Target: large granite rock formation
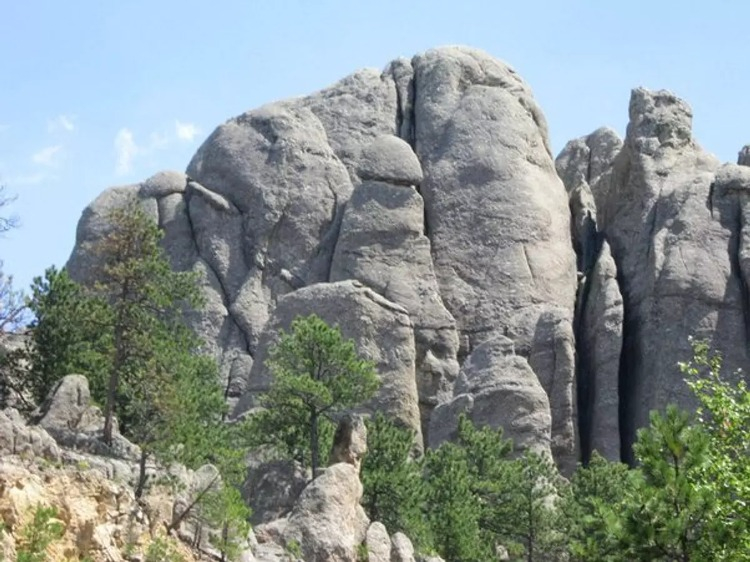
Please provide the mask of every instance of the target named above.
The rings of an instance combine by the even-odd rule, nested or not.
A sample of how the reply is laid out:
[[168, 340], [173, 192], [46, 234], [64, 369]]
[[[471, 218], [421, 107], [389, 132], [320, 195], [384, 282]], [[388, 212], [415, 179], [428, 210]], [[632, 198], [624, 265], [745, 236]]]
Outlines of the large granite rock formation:
[[[671, 93], [637, 88], [631, 93], [630, 120], [624, 142], [613, 158], [618, 141], [601, 131], [569, 143], [557, 159], [558, 172], [565, 181], [574, 215], [582, 192], [590, 191], [591, 223], [585, 236], [577, 235], [581, 274], [586, 275], [579, 313], [578, 336], [580, 379], [595, 389], [582, 424], [583, 441], [612, 458], [616, 456], [612, 436], [620, 434], [626, 459], [637, 428], [646, 424], [649, 411], [673, 402], [689, 408], [695, 403], [676, 364], [692, 356], [688, 336], [706, 339], [723, 354], [728, 371], [748, 366], [748, 303], [746, 258], [748, 251], [746, 200], [750, 181], [746, 166], [720, 165], [716, 158], [704, 151], [692, 137], [692, 113], [688, 105]], [[617, 371], [617, 409], [613, 408], [615, 367]], [[745, 162], [745, 150], [740, 152], [739, 163]], [[612, 254], [601, 244], [606, 238]], [[621, 345], [619, 362], [614, 360]]]
[[[228, 398], [239, 414], [269, 382], [263, 360], [274, 329], [288, 325], [293, 314], [313, 312], [338, 323], [379, 365], [384, 387], [372, 407], [385, 409], [419, 432], [428, 430], [433, 409], [454, 398], [453, 387], [461, 365], [480, 345], [501, 336], [511, 340], [531, 386], [542, 388], [540, 420], [550, 418], [550, 448], [561, 466], [572, 466], [577, 457], [573, 323], [576, 279], [566, 193], [552, 162], [545, 120], [528, 87], [512, 68], [477, 50], [449, 46], [390, 63], [384, 71], [362, 70], [322, 91], [306, 97], [273, 103], [233, 118], [217, 128], [198, 150], [184, 173], [163, 172], [137, 185], [114, 188], [104, 193], [84, 211], [69, 268], [74, 278], [91, 282], [94, 259], [87, 246], [107, 231], [106, 212], [135, 195], [165, 230], [164, 244], [175, 267], [201, 273], [208, 305], [192, 322], [218, 359]], [[363, 286], [342, 285], [354, 279]]]

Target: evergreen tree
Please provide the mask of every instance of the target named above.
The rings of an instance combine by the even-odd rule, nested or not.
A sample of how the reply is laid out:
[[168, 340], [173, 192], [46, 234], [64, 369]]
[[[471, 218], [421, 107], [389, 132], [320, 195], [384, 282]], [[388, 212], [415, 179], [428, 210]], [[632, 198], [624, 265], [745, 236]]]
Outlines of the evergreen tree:
[[556, 506], [559, 475], [551, 460], [545, 456], [527, 450], [520, 458], [502, 463], [499, 474], [493, 484], [491, 497], [494, 501], [491, 507], [492, 521], [489, 525], [500, 544], [504, 545], [512, 555], [529, 562], [558, 560], [562, 549], [562, 538], [559, 532], [560, 523]]
[[482, 517], [482, 512], [472, 488], [474, 484], [465, 449], [456, 444], [447, 442], [435, 450], [427, 451], [424, 458], [424, 477], [427, 485], [425, 510], [436, 550], [444, 559], [459, 562], [481, 562], [492, 558], [493, 552], [482, 539], [480, 522]]
[[373, 362], [358, 357], [353, 340], [344, 340], [339, 327], [331, 327], [315, 315], [295, 319], [289, 332], [281, 331], [279, 343], [272, 348], [266, 365], [274, 376], [269, 390], [261, 399], [266, 411], [255, 416], [250, 422], [251, 432], [259, 438], [254, 444], [267, 443], [280, 447], [311, 468], [314, 477], [320, 461], [323, 439], [332, 436], [331, 416], [365, 402], [375, 394], [379, 384]]
[[[104, 414], [105, 418], [104, 441], [111, 445], [113, 432], [113, 419], [116, 412], [125, 429], [139, 420], [127, 414], [136, 407], [128, 403], [138, 394], [138, 385], [158, 385], [160, 380], [169, 375], [160, 357], [173, 334], [184, 329], [183, 311], [186, 306], [197, 307], [201, 300], [196, 275], [173, 271], [160, 245], [162, 233], [158, 226], [146, 213], [138, 201], [134, 199], [124, 206], [116, 209], [108, 215], [109, 232], [91, 248], [98, 259], [96, 292], [108, 301], [112, 311], [112, 360], [108, 380]], [[180, 350], [186, 354], [198, 352], [194, 347]]]
[[722, 533], [715, 540], [715, 560], [730, 560], [737, 561], [750, 560], [750, 461], [750, 393], [740, 371], [734, 374], [735, 383], [729, 382], [722, 377], [722, 357], [717, 353], [710, 353], [706, 341], [692, 341], [694, 356], [691, 361], [679, 365], [700, 404], [697, 414], [698, 421], [707, 433], [709, 441], [707, 450], [708, 460], [701, 479], [702, 485], [708, 488], [716, 501], [713, 519]]
[[587, 467], [579, 466], [573, 475], [569, 485], [562, 488], [559, 509], [561, 521], [561, 530], [567, 538], [567, 551], [571, 562], [613, 562], [621, 560], [620, 545], [617, 538], [621, 535], [619, 506], [631, 486], [629, 482], [632, 473], [625, 464], [609, 462], [594, 451]]
[[626, 552], [640, 560], [687, 562], [695, 560], [715, 560], [712, 543], [720, 524], [712, 518], [717, 500], [710, 489], [700, 483], [708, 463], [708, 437], [701, 426], [690, 426], [688, 414], [670, 405], [664, 415], [652, 411], [650, 427], [639, 430], [634, 450], [640, 467], [631, 480], [631, 486], [621, 506], [622, 528], [622, 542]]
[[415, 434], [411, 430], [400, 427], [379, 412], [375, 417], [367, 420], [367, 434], [368, 450], [362, 464], [361, 479], [363, 486], [363, 496], [361, 503], [370, 519], [384, 524], [390, 533], [401, 532], [410, 537], [418, 551], [425, 551], [431, 546], [423, 511], [426, 493], [421, 464], [413, 456]]
[[69, 374], [76, 373], [87, 377], [94, 401], [103, 404], [106, 397], [106, 374], [111, 368], [111, 310], [106, 301], [92, 294], [71, 279], [65, 269], [59, 270], [52, 266], [45, 271], [44, 277], [35, 277], [32, 284], [29, 307], [35, 317], [31, 325], [31, 340], [26, 350], [25, 358], [28, 362], [27, 387], [37, 402], [42, 402], [60, 379]]

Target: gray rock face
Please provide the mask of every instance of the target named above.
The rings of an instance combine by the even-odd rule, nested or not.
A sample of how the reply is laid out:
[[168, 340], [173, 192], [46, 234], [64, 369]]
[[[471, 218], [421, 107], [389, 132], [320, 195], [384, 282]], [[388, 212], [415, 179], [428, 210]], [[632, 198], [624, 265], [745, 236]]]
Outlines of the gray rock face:
[[[595, 201], [595, 241], [607, 240], [611, 248], [612, 263], [604, 251], [597, 262], [585, 260], [593, 269], [583, 290], [587, 295], [579, 324], [579, 350], [587, 349], [581, 358], [595, 389], [587, 415], [591, 415], [591, 445], [612, 459], [617, 456], [611, 437], [616, 433], [614, 418], [603, 419], [605, 409], [614, 407], [614, 373], [617, 368], [619, 391], [616, 401], [624, 424], [619, 429], [626, 459], [637, 428], [647, 424], [649, 411], [673, 402], [690, 409], [695, 403], [676, 364], [692, 356], [688, 336], [706, 339], [723, 354], [728, 371], [748, 366], [747, 289], [743, 264], [745, 241], [744, 201], [748, 177], [743, 166], [722, 166], [691, 139], [692, 112], [686, 103], [667, 91], [633, 90], [630, 103], [630, 121], [623, 146], [612, 161], [610, 148], [616, 143], [586, 137], [591, 153], [598, 151], [606, 155], [593, 168], [605, 171], [583, 177]], [[581, 168], [594, 162], [576, 153], [574, 141], [558, 158], [557, 166], [569, 192], [575, 191]], [[622, 296], [622, 352], [615, 366], [619, 337], [618, 291]]]
[[450, 46], [390, 63], [384, 71], [362, 70], [311, 96], [266, 105], [230, 120], [217, 128], [196, 152], [185, 173], [163, 172], [138, 185], [109, 190], [87, 208], [80, 222], [77, 243], [69, 264], [75, 279], [91, 282], [94, 267], [87, 245], [106, 232], [106, 212], [136, 193], [165, 231], [164, 245], [175, 267], [200, 273], [208, 305], [191, 319], [209, 351], [217, 357], [230, 405], [241, 397], [245, 408], [262, 388], [265, 337], [279, 322], [278, 306], [312, 286], [351, 279], [360, 281], [408, 313], [382, 341], [378, 329], [364, 328], [382, 322], [382, 307], [359, 306], [355, 315], [329, 299], [327, 317], [322, 305], [300, 307], [340, 323], [345, 330], [362, 331], [360, 343], [385, 366], [385, 385], [378, 402], [413, 428], [428, 427], [432, 409], [453, 397], [452, 387], [461, 363], [481, 344], [501, 334], [513, 340], [518, 356], [525, 358], [548, 396], [552, 418], [552, 449], [561, 467], [576, 461], [573, 322], [576, 282], [567, 196], [551, 160], [545, 121], [526, 84], [510, 67], [477, 50]]
[[287, 514], [291, 509], [308, 481], [308, 473], [294, 461], [275, 460], [263, 462], [251, 462], [248, 470], [247, 477], [241, 488], [243, 498], [252, 509], [251, 524], [258, 525], [272, 521]]
[[302, 549], [304, 561], [312, 562], [352, 562], [357, 560], [357, 547], [365, 540], [369, 522], [359, 502], [362, 495], [362, 487], [355, 467], [344, 462], [329, 467], [304, 490], [289, 517], [283, 532], [283, 540], [287, 543], [292, 540], [297, 541]]
[[391, 537], [392, 550], [391, 548], [391, 562], [415, 562], [413, 545], [408, 537], [402, 533], [398, 532]]
[[60, 380], [50, 392], [48, 397], [35, 416], [37, 424], [54, 438], [58, 444], [64, 447], [89, 454], [124, 459], [128, 461], [137, 461], [140, 456], [140, 448], [129, 441], [118, 432], [116, 422], [111, 446], [105, 445], [102, 440], [104, 417], [99, 408], [92, 404], [88, 381], [83, 375], [67, 375]]
[[725, 355], [729, 369], [745, 362], [746, 334], [743, 313], [743, 288], [735, 266], [738, 228], [729, 213], [711, 212], [711, 187], [718, 164], [714, 157], [704, 152], [691, 138], [692, 113], [686, 103], [667, 92], [636, 89], [631, 96], [629, 125], [624, 147], [615, 161], [611, 196], [607, 202], [607, 218], [601, 226], [610, 244], [621, 277], [625, 311], [623, 364], [626, 416], [632, 426], [623, 428], [627, 442], [633, 442], [635, 428], [647, 425], [649, 411], [671, 402], [691, 406], [694, 402], [679, 373], [676, 362], [692, 356], [687, 336], [709, 337]]
[[83, 375], [67, 375], [61, 379], [52, 390], [48, 399], [42, 407], [41, 416], [38, 423], [49, 432], [65, 429], [69, 430], [94, 431], [103, 427], [103, 417], [98, 408], [92, 406], [88, 380]]
[[239, 415], [254, 405], [254, 398], [269, 387], [271, 376], [264, 364], [268, 352], [277, 340], [280, 329], [289, 330], [293, 320], [299, 316], [317, 315], [331, 325], [339, 325], [345, 338], [354, 339], [359, 354], [375, 362], [381, 385], [376, 397], [363, 407], [368, 411], [383, 411], [398, 420], [421, 436], [415, 374], [415, 350], [412, 324], [406, 311], [358, 282], [352, 281], [343, 281], [335, 283], [322, 283], [303, 288], [280, 298], [262, 336], [258, 355], [249, 376], [248, 391], [234, 412]]
[[739, 165], [750, 166], [750, 145], [745, 145], [740, 151], [738, 155], [738, 159], [737, 164]]
[[391, 562], [391, 541], [385, 526], [379, 522], [372, 522], [368, 528], [365, 542], [368, 552], [368, 562]]
[[529, 449], [549, 455], [550, 451], [552, 421], [549, 400], [536, 375], [525, 358], [515, 354], [512, 340], [499, 336], [476, 348], [464, 364], [455, 387], [456, 398], [437, 407], [432, 416], [429, 434], [429, 445], [433, 449], [445, 441], [454, 440], [457, 436], [459, 416], [464, 413], [479, 427], [503, 428], [505, 437], [513, 439], [515, 445], [521, 449]]
[[10, 408], [0, 411], [0, 455], [19, 455], [29, 458], [38, 457], [53, 461], [59, 461], [61, 457], [61, 452], [54, 439], [42, 428], [34, 426], [28, 426], [17, 410]]
[[569, 464], [575, 461], [574, 367], [571, 361], [566, 372], [553, 372], [550, 361], [533, 361], [535, 354], [560, 347], [556, 331], [540, 325], [549, 314], [569, 326], [571, 335], [576, 286], [575, 257], [570, 244], [570, 223], [565, 189], [556, 174], [548, 146], [546, 122], [528, 87], [510, 67], [476, 51], [457, 48], [430, 51], [412, 60], [417, 87], [414, 101], [415, 145], [425, 176], [420, 188], [425, 201], [426, 221], [439, 288], [446, 306], [456, 320], [462, 339], [461, 355], [466, 356], [479, 345], [499, 334], [512, 338], [518, 354], [528, 358], [549, 397], [553, 414], [554, 451], [559, 463]]
[[[458, 371], [458, 337], [454, 320], [443, 304], [432, 264], [430, 241], [424, 234], [424, 209], [422, 197], [413, 188], [400, 186], [401, 182], [410, 183], [409, 175], [404, 173], [400, 175], [393, 174], [389, 183], [368, 181], [356, 187], [345, 211], [331, 269], [330, 280], [357, 279], [407, 310], [413, 323], [417, 357], [417, 380], [423, 429], [426, 429], [432, 409], [439, 403], [449, 398], [452, 386]], [[418, 166], [415, 155], [403, 141], [389, 142], [396, 145], [403, 161], [413, 161]], [[388, 137], [380, 137], [374, 144], [384, 144]], [[377, 151], [369, 147], [365, 153]]]
[[329, 464], [345, 463], [350, 464], [359, 471], [361, 462], [367, 451], [367, 429], [364, 420], [361, 415], [353, 414], [345, 414], [339, 421], [336, 431], [334, 435], [332, 448], [329, 457]]
[[420, 163], [409, 144], [405, 141], [395, 136], [383, 134], [366, 147], [362, 154], [359, 173], [362, 180], [370, 180], [401, 185], [419, 186], [423, 180], [423, 175]]
[[624, 312], [622, 298], [617, 281], [617, 270], [608, 244], [605, 242], [588, 279], [584, 282], [582, 300], [580, 304], [579, 348], [579, 383], [581, 391], [581, 401], [582, 449], [587, 453], [594, 450], [610, 461], [620, 461], [619, 394], [619, 369], [622, 346]]

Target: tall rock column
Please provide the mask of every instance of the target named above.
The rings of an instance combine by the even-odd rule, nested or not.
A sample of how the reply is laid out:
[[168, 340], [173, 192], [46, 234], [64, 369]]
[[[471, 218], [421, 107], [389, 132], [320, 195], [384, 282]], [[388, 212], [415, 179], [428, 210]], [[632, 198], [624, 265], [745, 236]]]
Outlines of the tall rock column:
[[552, 415], [552, 451], [561, 467], [571, 469], [576, 461], [573, 314], [576, 287], [575, 256], [571, 245], [568, 205], [565, 189], [556, 173], [549, 149], [545, 120], [528, 87], [513, 69], [481, 52], [463, 48], [443, 48], [429, 51], [412, 59], [414, 96], [413, 119], [415, 148], [425, 175], [419, 191], [424, 198], [427, 234], [430, 239], [435, 272], [443, 301], [456, 321], [461, 338], [460, 356], [462, 360], [484, 342], [502, 335], [512, 340], [519, 355], [526, 358], [548, 396]]
[[366, 181], [356, 187], [346, 207], [332, 263], [330, 281], [353, 279], [359, 280], [408, 311], [414, 326], [417, 378], [423, 434], [427, 428], [434, 406], [451, 399], [453, 383], [458, 373], [458, 337], [454, 320], [443, 304], [432, 265], [429, 240], [424, 234], [424, 210], [422, 198], [415, 188], [422, 182], [422, 172], [415, 154], [407, 143], [394, 136], [378, 137], [365, 151], [359, 173]]
[[743, 366], [747, 369], [747, 288], [742, 276], [739, 252], [742, 225], [740, 207], [737, 196], [719, 187], [728, 181], [717, 182], [718, 161], [699, 147], [692, 137], [692, 111], [686, 103], [669, 92], [639, 88], [632, 91], [630, 103], [630, 120], [623, 148], [615, 159], [603, 217], [598, 224], [610, 244], [618, 270], [624, 305], [623, 344], [620, 372], [622, 434], [626, 459], [637, 428], [647, 425], [649, 412], [673, 402], [690, 409], [696, 401], [685, 384], [677, 363], [691, 358], [689, 336], [708, 339], [712, 347], [723, 353], [728, 371]]

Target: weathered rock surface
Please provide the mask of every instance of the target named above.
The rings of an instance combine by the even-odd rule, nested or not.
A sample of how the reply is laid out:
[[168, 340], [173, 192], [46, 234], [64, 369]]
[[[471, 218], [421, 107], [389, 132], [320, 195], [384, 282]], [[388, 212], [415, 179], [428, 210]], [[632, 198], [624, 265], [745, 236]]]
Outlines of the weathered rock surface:
[[385, 526], [379, 522], [372, 522], [367, 530], [365, 543], [368, 551], [368, 562], [391, 562], [391, 540]]
[[[647, 424], [649, 411], [674, 402], [691, 409], [695, 403], [676, 364], [692, 356], [688, 336], [705, 339], [724, 356], [727, 369], [748, 368], [747, 287], [743, 266], [744, 230], [743, 203], [747, 180], [744, 167], [733, 165], [720, 166], [716, 158], [706, 152], [692, 139], [692, 113], [689, 106], [670, 92], [637, 88], [631, 93], [630, 120], [624, 144], [612, 161], [611, 152], [616, 143], [588, 136], [585, 141], [592, 151], [606, 155], [594, 167], [605, 171], [583, 177], [595, 200], [595, 233], [598, 241], [607, 239], [616, 269], [617, 284], [623, 300], [622, 353], [618, 364], [620, 428], [626, 459], [637, 428]], [[608, 306], [617, 300], [614, 278], [610, 273], [598, 301], [588, 302], [600, 311], [588, 319], [588, 325], [601, 329], [598, 337], [587, 342], [588, 335], [579, 333], [579, 347], [600, 346], [583, 354], [594, 358], [592, 380], [613, 380], [616, 345], [616, 307]], [[557, 165], [569, 191], [575, 191], [577, 170], [591, 163], [572, 149], [583, 141], [573, 141], [558, 158]], [[613, 419], [606, 423], [601, 419], [591, 425], [593, 432], [601, 430], [598, 447], [610, 448], [609, 457], [616, 454], [606, 434], [614, 433]], [[603, 415], [601, 403], [589, 409], [594, 417]], [[614, 405], [610, 392], [605, 404]]]
[[[420, 190], [424, 198], [427, 230], [431, 241], [434, 264], [443, 302], [456, 320], [462, 337], [461, 355], [465, 357], [481, 343], [501, 334], [513, 339], [518, 354], [527, 357], [549, 397], [553, 415], [552, 430], [557, 460], [566, 465], [575, 460], [574, 364], [570, 363], [556, 370], [542, 354], [560, 347], [557, 331], [539, 325], [560, 322], [572, 326], [576, 285], [575, 257], [571, 247], [568, 203], [563, 185], [556, 174], [548, 146], [546, 122], [528, 87], [510, 67], [478, 51], [455, 48], [429, 51], [412, 60], [416, 89], [414, 101], [415, 146], [425, 175]], [[573, 357], [573, 341], [568, 354]]]
[[334, 435], [332, 448], [329, 457], [328, 464], [347, 463], [355, 467], [359, 473], [362, 460], [367, 451], [367, 429], [364, 420], [360, 415], [347, 413], [341, 417]]
[[103, 433], [104, 417], [99, 408], [92, 404], [88, 381], [83, 375], [67, 375], [60, 380], [50, 392], [48, 397], [36, 413], [34, 421], [45, 430], [63, 447], [94, 455], [123, 459], [132, 463], [140, 458], [140, 448], [129, 441], [117, 431], [117, 424], [115, 419], [115, 429], [111, 446], [105, 445], [101, 438]]
[[738, 155], [738, 159], [737, 164], [740, 165], [750, 166], [750, 145], [745, 145], [740, 151]]
[[18, 455], [28, 458], [37, 457], [52, 461], [59, 461], [61, 456], [60, 450], [56, 442], [43, 428], [28, 425], [16, 409], [8, 408], [0, 412], [0, 452], [2, 456]]
[[588, 451], [597, 451], [605, 458], [611, 461], [620, 461], [619, 392], [619, 368], [622, 349], [623, 325], [623, 303], [617, 280], [617, 270], [608, 245], [605, 241], [593, 268], [581, 288], [580, 315], [578, 330], [580, 410], [582, 448], [588, 456]]
[[[411, 149], [405, 142], [394, 137], [380, 137], [364, 152], [373, 158], [363, 164], [362, 175], [373, 180], [364, 182], [356, 187], [346, 207], [331, 268], [330, 280], [357, 279], [407, 310], [413, 322], [417, 357], [417, 381], [423, 430], [427, 425], [432, 409], [439, 403], [448, 399], [458, 370], [458, 337], [454, 320], [443, 304], [432, 264], [430, 242], [425, 233], [423, 197], [408, 185], [421, 178], [419, 163]], [[391, 163], [394, 173], [389, 175], [383, 169], [385, 160]]]
[[243, 498], [252, 510], [251, 523], [257, 525], [275, 520], [289, 513], [297, 499], [309, 480], [308, 473], [297, 463], [293, 461], [273, 460], [262, 462], [250, 462], [246, 479], [241, 488]]
[[321, 283], [305, 287], [280, 298], [261, 338], [257, 357], [249, 376], [248, 391], [234, 412], [239, 414], [249, 409], [258, 393], [267, 389], [272, 377], [264, 365], [268, 351], [277, 340], [281, 329], [289, 330], [294, 318], [315, 314], [332, 325], [339, 325], [344, 336], [354, 340], [360, 353], [374, 362], [382, 384], [377, 395], [363, 407], [368, 411], [384, 411], [421, 435], [415, 374], [415, 350], [412, 323], [405, 309], [393, 303], [356, 281], [342, 281], [334, 283]]
[[392, 550], [391, 548], [391, 562], [415, 562], [413, 545], [408, 537], [402, 533], [398, 532], [391, 537]]
[[[744, 146], [735, 165], [722, 166], [693, 140], [690, 106], [669, 92], [634, 89], [630, 105], [630, 121], [624, 141], [606, 127], [568, 143], [553, 166], [544, 118], [527, 85], [510, 67], [477, 50], [449, 46], [390, 63], [384, 71], [362, 70], [311, 96], [274, 103], [235, 117], [216, 129], [194, 156], [186, 174], [163, 172], [138, 185], [107, 190], [83, 214], [69, 268], [76, 279], [90, 280], [94, 263], [86, 248], [107, 230], [106, 213], [133, 192], [166, 230], [165, 247], [176, 266], [201, 272], [209, 305], [193, 321], [219, 360], [229, 401], [247, 405], [264, 386], [263, 347], [273, 326], [280, 326], [276, 309], [291, 296], [316, 287], [355, 279], [404, 310], [411, 324], [396, 331], [414, 344], [406, 360], [379, 357], [409, 388], [401, 399], [379, 397], [412, 426], [432, 427], [433, 411], [457, 397], [453, 389], [459, 369], [482, 344], [502, 336], [512, 340], [517, 357], [525, 359], [547, 397], [551, 419], [550, 448], [561, 469], [571, 468], [577, 457], [576, 421], [585, 429], [584, 456], [593, 446], [616, 458], [618, 434], [626, 453], [638, 427], [646, 423], [649, 410], [673, 401], [689, 408], [694, 403], [675, 364], [691, 355], [688, 335], [705, 338], [724, 355], [727, 369], [750, 368], [748, 350], [748, 236], [745, 186], [750, 151]], [[374, 323], [367, 315], [379, 309], [365, 307], [340, 322], [345, 331]], [[394, 345], [372, 340], [374, 330], [357, 340], [365, 349]], [[617, 293], [622, 296], [622, 327], [619, 334]], [[576, 265], [582, 281], [576, 310]], [[612, 259], [601, 249], [608, 243]], [[620, 425], [612, 414], [617, 404]]]
[[16, 560], [16, 541], [25, 525], [31, 520], [38, 506], [55, 507], [65, 532], [61, 539], [52, 543], [46, 552], [49, 560], [87, 559], [93, 562], [120, 562], [126, 559], [126, 544], [130, 543], [133, 556], [144, 556], [149, 544], [157, 537], [164, 541], [187, 562], [199, 559], [193, 551], [163, 534], [164, 513], [168, 513], [166, 498], [158, 493], [150, 494], [137, 503], [129, 487], [110, 481], [94, 471], [87, 471], [80, 468], [56, 468], [49, 466], [41, 468], [19, 462], [18, 458], [3, 457], [0, 461], [0, 521], [5, 529], [0, 534], [4, 547], [5, 560]]
[[525, 358], [515, 354], [513, 342], [506, 337], [498, 336], [476, 348], [464, 364], [455, 387], [455, 396], [452, 400], [437, 407], [432, 416], [429, 434], [429, 444], [432, 449], [445, 441], [454, 440], [457, 436], [459, 416], [464, 412], [477, 426], [502, 427], [506, 438], [511, 438], [519, 448], [532, 450], [549, 455], [551, 440], [551, 413], [548, 399], [536, 375]]
[[302, 493], [297, 503], [289, 516], [287, 524], [283, 532], [284, 542], [296, 541], [301, 546], [304, 560], [308, 562], [352, 562], [357, 559], [357, 547], [365, 540], [369, 522], [359, 502], [362, 495], [362, 488], [356, 468], [351, 464], [339, 463], [326, 468]]

